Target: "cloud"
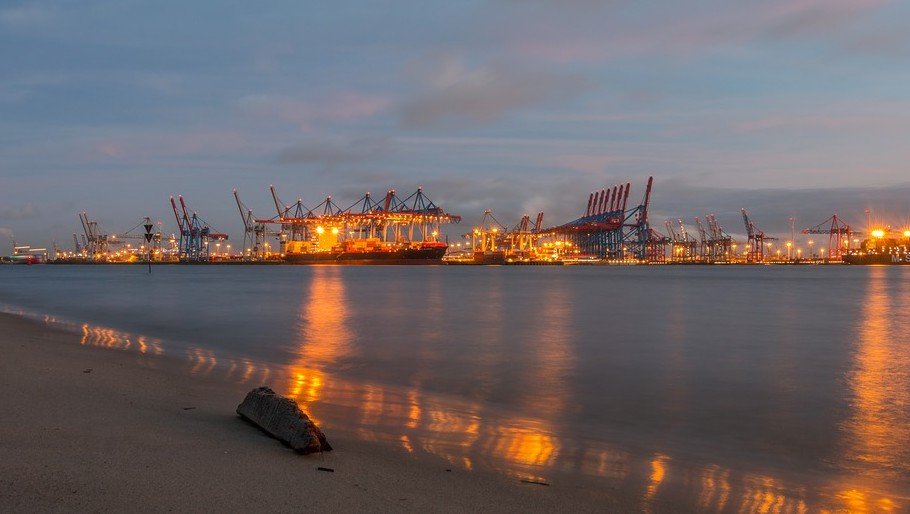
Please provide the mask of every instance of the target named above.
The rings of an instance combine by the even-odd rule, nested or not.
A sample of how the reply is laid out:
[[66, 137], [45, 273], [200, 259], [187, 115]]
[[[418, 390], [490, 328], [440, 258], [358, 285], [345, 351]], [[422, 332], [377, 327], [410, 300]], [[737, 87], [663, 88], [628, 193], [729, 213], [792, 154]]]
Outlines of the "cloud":
[[863, 16], [891, 4], [892, 0], [770, 0], [763, 2], [708, 2], [703, 9], [693, 9], [686, 3], [670, 3], [651, 9], [651, 15], [646, 18], [635, 16], [631, 6], [639, 4], [631, 2], [607, 16], [592, 16], [584, 6], [554, 7], [546, 16], [517, 13], [510, 29], [507, 44], [516, 55], [561, 63], [592, 62], [636, 56], [653, 55], [675, 58], [686, 57], [755, 41], [775, 42], [786, 40], [815, 38], [837, 42], [841, 46], [850, 45], [853, 50], [878, 51], [883, 44], [889, 53], [901, 42], [906, 46], [907, 36], [900, 32], [899, 41], [883, 41], [863, 23]]
[[765, 131], [776, 131], [786, 129], [790, 129], [798, 131], [847, 130], [853, 133], [861, 132], [865, 129], [870, 130], [891, 130], [906, 131], [910, 126], [910, 120], [900, 115], [901, 110], [895, 109], [895, 113], [891, 115], [878, 115], [874, 114], [864, 115], [781, 115], [767, 116], [736, 124], [731, 128], [737, 132], [747, 133]]
[[616, 163], [618, 159], [614, 155], [596, 154], [565, 154], [563, 155], [557, 155], [547, 160], [554, 166], [561, 169], [567, 169], [579, 172], [595, 174], [600, 174], [606, 171], [610, 165]]
[[888, 4], [892, 0], [788, 0], [770, 4], [763, 9], [755, 10], [757, 22], [753, 31], [757, 36], [770, 37], [797, 37], [828, 32], [853, 23], [859, 15]]
[[281, 150], [277, 157], [277, 161], [282, 164], [309, 163], [321, 164], [328, 168], [333, 168], [341, 164], [359, 162], [376, 159], [390, 152], [393, 148], [392, 142], [385, 138], [358, 138], [349, 140], [307, 140]]
[[8, 206], [0, 208], [0, 219], [9, 220], [24, 220], [38, 217], [40, 213], [33, 203], [28, 203], [19, 207]]
[[430, 66], [417, 72], [421, 88], [412, 99], [404, 103], [402, 110], [402, 123], [407, 128], [420, 128], [452, 122], [490, 122], [501, 118], [511, 111], [555, 101], [563, 101], [576, 95], [586, 87], [586, 80], [581, 76], [529, 70], [509, 65], [488, 65], [469, 69], [458, 59], [451, 56], [444, 56]]
[[38, 25], [43, 25], [54, 20], [57, 14], [55, 10], [32, 3], [9, 7], [0, 9], [0, 25], [4, 25], [12, 27], [21, 27], [26, 28]]
[[346, 91], [334, 93], [318, 100], [308, 101], [289, 96], [266, 94], [247, 95], [239, 99], [237, 103], [242, 112], [259, 119], [289, 123], [296, 125], [303, 131], [311, 131], [318, 125], [328, 123], [337, 123], [373, 117], [381, 113], [391, 105], [391, 100], [386, 97]]
[[190, 157], [201, 158], [216, 154], [245, 155], [250, 151], [248, 136], [238, 132], [196, 130], [183, 132], [140, 132], [117, 135], [94, 137], [80, 143], [70, 157], [79, 162], [138, 162]]

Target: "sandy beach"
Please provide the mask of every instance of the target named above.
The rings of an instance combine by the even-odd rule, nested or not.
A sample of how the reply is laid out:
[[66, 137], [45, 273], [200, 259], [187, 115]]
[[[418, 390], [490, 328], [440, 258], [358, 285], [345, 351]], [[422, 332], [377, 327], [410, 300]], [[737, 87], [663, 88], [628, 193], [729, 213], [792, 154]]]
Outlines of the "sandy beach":
[[[78, 335], [37, 321], [0, 314], [0, 382], [2, 393], [0, 424], [0, 511], [295, 511], [314, 509], [325, 511], [616, 511], [640, 511], [637, 500], [601, 482], [575, 477], [552, 481], [546, 486], [523, 483], [517, 478], [490, 472], [454, 469], [443, 460], [416, 456], [381, 443], [362, 441], [330, 426], [324, 428], [335, 452], [301, 457], [240, 419], [234, 410], [249, 387], [208, 377], [191, 376], [168, 358], [79, 345]], [[318, 467], [332, 468], [334, 472], [319, 471]]]

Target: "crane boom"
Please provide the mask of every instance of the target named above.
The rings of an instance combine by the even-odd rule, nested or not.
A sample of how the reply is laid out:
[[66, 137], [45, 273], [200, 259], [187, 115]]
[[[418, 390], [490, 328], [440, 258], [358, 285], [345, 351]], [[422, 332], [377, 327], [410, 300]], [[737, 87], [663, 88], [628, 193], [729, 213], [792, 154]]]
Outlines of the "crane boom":
[[702, 244], [706, 244], [708, 240], [707, 232], [702, 223], [699, 217], [694, 217], [695, 221], [699, 235], [700, 241]]
[[536, 219], [534, 231], [536, 232], [540, 232], [543, 228], [544, 218], [544, 212], [539, 212]]
[[642, 205], [642, 210], [640, 218], [641, 222], [646, 224], [648, 221], [648, 211], [653, 182], [653, 176], [649, 177], [646, 187], [646, 190]]
[[237, 206], [244, 224], [245, 231], [249, 232], [252, 228], [251, 211], [245, 212], [244, 206], [240, 200], [238, 192], [236, 188], [233, 191], [233, 193]]
[[687, 231], [683, 222], [681, 218], [679, 218], [678, 221], [681, 236], [683, 241], [688, 243], [690, 239]]
[[184, 226], [179, 214], [177, 206], [175, 200], [172, 195], [170, 198], [170, 203], [171, 203], [176, 222], [177, 222], [179, 232], [184, 233]]
[[270, 185], [269, 187], [276, 209], [279, 218], [284, 217], [288, 209], [282, 204], [277, 195], [274, 185]]
[[677, 234], [674, 230], [672, 222], [670, 219], [666, 219], [668, 220], [665, 220], [665, 225], [667, 229], [668, 233], [668, 234], [673, 242], [678, 242], [679, 238]]
[[741, 211], [747, 235], [750, 239], [754, 237], [754, 226], [750, 221], [747, 213], [744, 207]]

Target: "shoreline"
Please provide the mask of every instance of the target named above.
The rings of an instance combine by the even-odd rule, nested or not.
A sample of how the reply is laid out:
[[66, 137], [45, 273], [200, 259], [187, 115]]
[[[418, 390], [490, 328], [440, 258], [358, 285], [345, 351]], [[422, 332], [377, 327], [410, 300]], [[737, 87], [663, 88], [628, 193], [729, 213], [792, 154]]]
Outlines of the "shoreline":
[[[199, 497], [223, 510], [251, 509], [294, 510], [309, 507], [331, 510], [511, 511], [562, 510], [630, 512], [722, 512], [736, 507], [745, 512], [779, 504], [782, 511], [834, 510], [863, 505], [899, 510], [910, 502], [902, 487], [882, 488], [873, 478], [832, 473], [760, 452], [740, 453], [736, 446], [719, 445], [710, 438], [657, 438], [617, 429], [616, 423], [598, 428], [556, 425], [560, 416], [523, 414], [495, 402], [477, 403], [439, 389], [422, 391], [376, 379], [364, 379], [323, 367], [335, 338], [312, 340], [292, 363], [270, 365], [206, 346], [171, 346], [175, 339], [162, 339], [20, 309], [0, 310], [0, 377], [6, 408], [0, 419], [0, 511], [128, 509], [138, 493], [152, 510], [198, 510]], [[249, 390], [264, 384], [296, 400], [326, 433], [336, 452], [306, 457], [298, 456], [238, 418], [233, 411]], [[74, 485], [73, 490], [88, 497], [72, 499], [58, 490], [61, 483]], [[254, 501], [243, 488], [255, 483]], [[317, 467], [331, 467], [336, 473], [318, 472]]]
[[[553, 261], [528, 262], [524, 261], [493, 263], [464, 262], [443, 260], [430, 262], [374, 263], [350, 263], [330, 261], [319, 262], [256, 261], [222, 260], [199, 262], [153, 261], [152, 267], [161, 266], [397, 266], [530, 266], [695, 266], [808, 266], [872, 266], [909, 264], [905, 262], [867, 264], [852, 264], [841, 261], [804, 260], [798, 261], [738, 262], [633, 262], [604, 260], [588, 262], [575, 262]], [[80, 266], [148, 266], [148, 261], [124, 262], [99, 262], [89, 261], [79, 262], [50, 260], [46, 262], [29, 264], [29, 265]], [[8, 265], [27, 265], [3, 262]]]
[[[303, 509], [377, 511], [401, 510], [466, 511], [605, 510], [617, 512], [638, 511], [643, 507], [635, 496], [616, 489], [608, 482], [575, 477], [543, 486], [489, 471], [459, 469], [440, 458], [410, 454], [387, 443], [364, 441], [343, 430], [325, 429], [334, 452], [301, 457], [242, 420], [234, 411], [246, 392], [254, 386], [187, 374], [176, 359], [79, 345], [79, 335], [30, 319], [0, 312], [0, 384], [6, 399], [0, 427], [0, 506], [5, 511], [134, 510], [137, 504], [148, 510], [259, 510], [298, 511]], [[318, 471], [318, 467], [332, 468], [335, 472]]]

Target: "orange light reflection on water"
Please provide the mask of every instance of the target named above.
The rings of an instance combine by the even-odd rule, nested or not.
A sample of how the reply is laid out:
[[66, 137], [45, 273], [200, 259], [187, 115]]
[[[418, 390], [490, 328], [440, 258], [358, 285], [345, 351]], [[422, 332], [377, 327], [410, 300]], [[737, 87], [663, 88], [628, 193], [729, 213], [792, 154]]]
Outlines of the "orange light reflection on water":
[[651, 506], [660, 486], [666, 477], [667, 469], [666, 465], [670, 458], [664, 454], [656, 454], [650, 462], [651, 472], [649, 478], [649, 482], [644, 497], [645, 512], [651, 512]]
[[[132, 339], [134, 336], [128, 333], [111, 328], [84, 323], [80, 325], [81, 333], [80, 344], [84, 346], [91, 346], [122, 350], [131, 350], [134, 346]], [[136, 350], [141, 354], [163, 355], [164, 351], [160, 340], [147, 338], [139, 335], [136, 339]], [[45, 323], [52, 323], [55, 321], [46, 319]]]
[[[853, 392], [851, 404], [853, 412], [844, 425], [846, 453], [845, 470], [851, 480], [862, 479], [870, 490], [900, 480], [910, 484], [910, 450], [910, 353], [907, 346], [906, 334], [910, 333], [907, 285], [898, 291], [899, 284], [907, 284], [889, 275], [890, 269], [883, 267], [870, 267], [866, 293], [862, 306], [862, 320], [857, 333], [853, 367], [848, 376], [848, 383]], [[905, 507], [883, 494], [860, 490], [851, 485], [838, 495], [851, 511], [865, 512], [894, 510]]]
[[[509, 358], [502, 354], [501, 297], [493, 289], [481, 328], [491, 343], [479, 350], [477, 396], [453, 398], [423, 391], [419, 380], [400, 388], [345, 379], [334, 373], [332, 369], [358, 353], [349, 323], [351, 312], [340, 271], [332, 267], [313, 268], [313, 278], [300, 311], [300, 331], [297, 360], [288, 367], [271, 367], [243, 359], [219, 359], [212, 350], [191, 349], [187, 354], [192, 374], [207, 375], [221, 368], [232, 381], [261, 385], [272, 379], [284, 385], [285, 393], [298, 400], [308, 413], [318, 413], [321, 422], [341, 427], [354, 422], [361, 437], [395, 443], [408, 453], [424, 451], [470, 471], [480, 464], [512, 476], [545, 478], [555, 470], [566, 469], [608, 479], [642, 492], [643, 506], [682, 488], [701, 512], [802, 512], [845, 509], [856, 512], [885, 512], [906, 509], [903, 499], [872, 491], [871, 483], [834, 483], [817, 485], [814, 491], [779, 477], [733, 470], [715, 463], [686, 468], [667, 453], [653, 454], [649, 460], [602, 442], [578, 442], [562, 433], [558, 420], [567, 412], [572, 397], [563, 380], [576, 364], [577, 355], [562, 334], [571, 328], [571, 310], [558, 289], [552, 291], [533, 319], [536, 337], [528, 343], [532, 362], [522, 380], [528, 391], [521, 397], [521, 412], [535, 412], [534, 418], [510, 412], [483, 402], [483, 389], [498, 387], [497, 367]], [[907, 473], [906, 444], [910, 437], [907, 408], [910, 391], [910, 354], [896, 335], [907, 331], [904, 303], [889, 290], [884, 269], [873, 269], [862, 309], [863, 324], [858, 328], [853, 367], [847, 378], [854, 395], [851, 415], [844, 424], [845, 450], [852, 465], [846, 468], [847, 476], [870, 481], [894, 479], [896, 474]], [[165, 353], [157, 340], [83, 323], [81, 344], [159, 355]], [[635, 471], [640, 462], [648, 467], [645, 473]], [[429, 360], [433, 348], [421, 348]]]

